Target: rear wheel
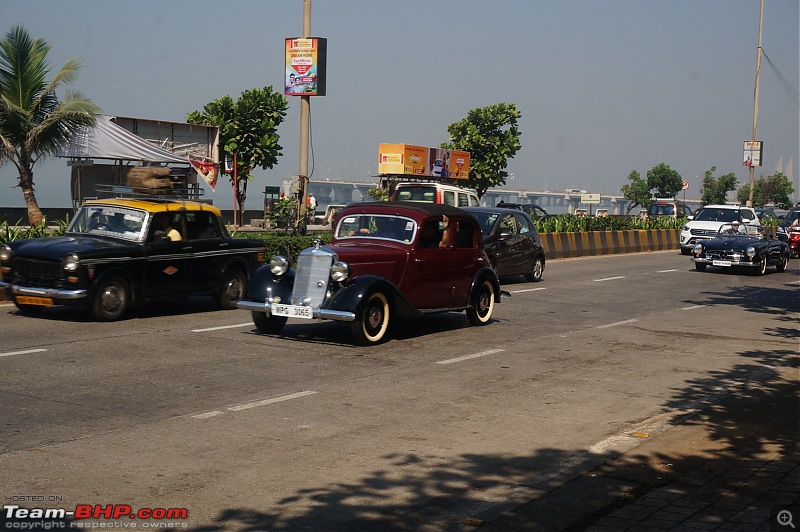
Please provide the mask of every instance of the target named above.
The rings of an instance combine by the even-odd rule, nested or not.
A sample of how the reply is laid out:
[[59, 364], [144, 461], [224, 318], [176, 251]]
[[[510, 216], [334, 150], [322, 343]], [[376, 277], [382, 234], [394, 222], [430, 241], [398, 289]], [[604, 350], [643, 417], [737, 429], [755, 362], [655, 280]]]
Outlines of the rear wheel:
[[220, 290], [217, 295], [217, 302], [223, 309], [227, 310], [236, 309], [236, 302], [244, 298], [246, 286], [246, 277], [241, 270], [235, 269], [226, 272], [223, 277]]
[[530, 273], [525, 276], [526, 280], [530, 282], [537, 282], [541, 281], [543, 273], [544, 267], [544, 261], [542, 257], [536, 257], [533, 263]]
[[362, 345], [374, 345], [386, 339], [390, 321], [391, 309], [387, 298], [382, 292], [375, 292], [368, 297], [365, 304], [357, 316], [355, 321], [351, 323], [351, 331], [357, 344]]
[[695, 267], [697, 271], [702, 272], [703, 272], [706, 270], [707, 264], [703, 263], [695, 263]]
[[286, 323], [288, 318], [281, 316], [267, 316], [265, 312], [260, 312], [252, 311], [252, 318], [256, 326], [261, 333], [270, 334], [278, 334]]
[[471, 306], [467, 310], [467, 317], [472, 325], [485, 325], [490, 321], [493, 311], [495, 300], [495, 288], [490, 279], [485, 279], [478, 288]]
[[130, 291], [127, 282], [120, 278], [112, 277], [100, 283], [95, 291], [92, 303], [92, 312], [96, 319], [100, 321], [115, 321], [121, 318], [127, 309], [129, 304]]

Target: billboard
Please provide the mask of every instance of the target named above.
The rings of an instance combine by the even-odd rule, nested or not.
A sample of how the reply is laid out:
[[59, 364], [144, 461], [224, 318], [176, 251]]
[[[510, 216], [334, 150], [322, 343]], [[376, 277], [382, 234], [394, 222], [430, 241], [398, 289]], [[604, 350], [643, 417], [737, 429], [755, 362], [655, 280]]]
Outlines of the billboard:
[[326, 96], [326, 73], [327, 39], [323, 38], [285, 38], [285, 87], [284, 96]]
[[378, 174], [403, 175], [434, 179], [438, 178], [447, 179], [467, 179], [469, 176], [470, 152], [403, 144], [379, 144], [379, 163]]

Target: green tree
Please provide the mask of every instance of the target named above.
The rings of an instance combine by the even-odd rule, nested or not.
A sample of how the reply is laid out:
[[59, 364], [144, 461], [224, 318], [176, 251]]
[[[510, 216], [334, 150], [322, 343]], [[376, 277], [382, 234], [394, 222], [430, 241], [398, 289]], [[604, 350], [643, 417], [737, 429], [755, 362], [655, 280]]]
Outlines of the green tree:
[[680, 174], [664, 163], [660, 163], [647, 172], [647, 185], [649, 189], [656, 197], [667, 198], [674, 198], [678, 192], [682, 190], [682, 178]]
[[712, 166], [710, 170], [706, 171], [701, 190], [701, 200], [703, 204], [725, 204], [728, 192], [735, 190], [738, 183], [737, 179], [734, 173], [730, 173], [716, 178], [713, 175], [716, 170], [716, 166]]
[[23, 27], [13, 27], [0, 43], [0, 166], [10, 161], [18, 170], [18, 185], [22, 190], [27, 208], [29, 224], [36, 225], [42, 221], [43, 216], [35, 196], [33, 167], [39, 160], [56, 154], [69, 142], [78, 129], [95, 124], [95, 114], [100, 110], [78, 91], [67, 91], [63, 102], [58, 99], [56, 91], [61, 85], [71, 83], [83, 65], [76, 59], [69, 60], [50, 81], [45, 80], [51, 70], [47, 58], [51, 46], [44, 40], [31, 37]]
[[273, 86], [244, 91], [237, 101], [226, 95], [205, 105], [202, 112], [194, 111], [187, 116], [187, 123], [217, 126], [220, 131], [221, 157], [236, 155], [236, 171], [229, 174], [230, 181], [235, 190], [236, 204], [233, 209], [238, 213], [234, 224], [241, 220], [245, 209], [247, 185], [253, 178], [251, 174], [253, 168], [259, 167], [265, 170], [273, 168], [282, 154], [282, 148], [279, 144], [280, 137], [277, 132], [277, 128], [284, 120], [288, 107], [288, 101], [282, 94], [273, 91]]
[[521, 148], [519, 140], [520, 132], [517, 123], [521, 115], [515, 104], [500, 103], [481, 108], [471, 109], [465, 119], [447, 126], [451, 142], [442, 144], [440, 148], [470, 152], [470, 174], [465, 186], [474, 188], [481, 198], [490, 187], [505, 185], [508, 174], [505, 170], [508, 163]]
[[651, 199], [650, 188], [647, 183], [640, 175], [638, 171], [632, 170], [628, 177], [631, 183], [623, 186], [621, 190], [624, 198], [629, 201], [628, 205], [626, 209], [626, 214], [629, 214], [637, 206], [648, 207]]
[[[763, 207], [768, 204], [772, 204], [784, 209], [789, 209], [793, 206], [790, 197], [794, 191], [793, 186], [791, 182], [786, 175], [781, 172], [777, 172], [765, 178], [763, 175], [754, 181], [753, 204], [754, 207]], [[737, 193], [737, 198], [743, 205], [749, 200], [750, 186], [748, 182], [740, 188]]]

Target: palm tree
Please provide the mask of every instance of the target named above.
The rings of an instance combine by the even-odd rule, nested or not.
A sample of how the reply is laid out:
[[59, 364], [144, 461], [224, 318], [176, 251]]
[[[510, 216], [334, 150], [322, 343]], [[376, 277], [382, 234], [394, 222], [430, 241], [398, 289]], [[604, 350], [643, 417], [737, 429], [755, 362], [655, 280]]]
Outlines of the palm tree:
[[49, 72], [47, 56], [51, 46], [42, 39], [34, 39], [21, 27], [13, 27], [0, 43], [0, 166], [10, 160], [17, 168], [19, 173], [19, 186], [23, 192], [31, 225], [40, 223], [43, 217], [34, 194], [33, 167], [40, 158], [54, 155], [71, 140], [72, 136], [82, 127], [94, 125], [95, 115], [99, 110], [93, 103], [77, 91], [67, 91], [63, 102], [59, 102], [55, 92], [60, 85], [72, 83], [82, 65], [78, 60], [72, 59], [66, 63], [50, 82], [45, 79]]

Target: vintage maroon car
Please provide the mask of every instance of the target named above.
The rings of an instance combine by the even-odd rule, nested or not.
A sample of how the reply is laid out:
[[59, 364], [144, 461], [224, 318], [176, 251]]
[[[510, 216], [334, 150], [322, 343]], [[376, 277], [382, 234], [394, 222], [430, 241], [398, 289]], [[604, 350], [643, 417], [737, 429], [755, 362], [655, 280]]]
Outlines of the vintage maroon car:
[[338, 214], [331, 245], [310, 247], [300, 253], [296, 267], [292, 269], [287, 258], [280, 256], [273, 257], [268, 264], [257, 270], [248, 286], [247, 298], [237, 303], [238, 308], [251, 310], [255, 325], [263, 333], [279, 333], [289, 318], [338, 320], [350, 323], [355, 342], [364, 346], [387, 340], [390, 323], [397, 317], [417, 317], [440, 312], [465, 311], [472, 325], [485, 325], [490, 321], [495, 304], [500, 301], [499, 281], [483, 249], [482, 235], [476, 219], [461, 209], [439, 204], [392, 202], [351, 204]]

